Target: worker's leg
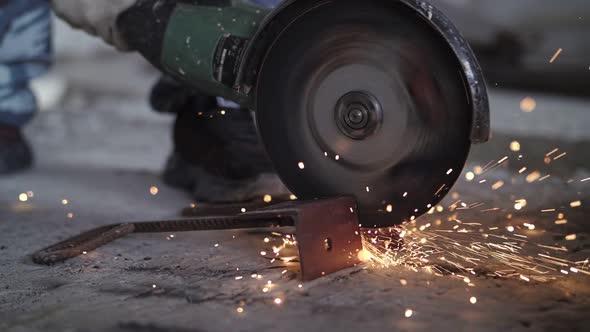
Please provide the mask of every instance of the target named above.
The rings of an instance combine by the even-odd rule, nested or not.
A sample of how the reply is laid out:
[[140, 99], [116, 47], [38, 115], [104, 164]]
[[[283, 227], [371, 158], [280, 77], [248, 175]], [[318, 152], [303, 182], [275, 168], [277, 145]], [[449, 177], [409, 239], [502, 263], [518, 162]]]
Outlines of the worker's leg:
[[[273, 196], [288, 196], [288, 192], [276, 174], [259, 140], [250, 111], [222, 98], [202, 95], [180, 86], [171, 79], [164, 78], [154, 88], [151, 101], [154, 108], [162, 112], [176, 113], [177, 117], [173, 129], [174, 149], [168, 160], [164, 174], [164, 181], [170, 185], [192, 191], [197, 201], [222, 202], [248, 201], [269, 194]], [[253, 4], [271, 8], [280, 4], [283, 0], [248, 0]]]
[[0, 174], [5, 174], [28, 168], [32, 163], [32, 153], [20, 130], [32, 117], [37, 109], [35, 99], [29, 87], [29, 80], [45, 72], [50, 65], [51, 57], [51, 36], [49, 0], [6, 0], [0, 2]]
[[175, 113], [176, 119], [173, 129], [174, 148], [168, 160], [164, 173], [164, 181], [169, 185], [191, 191], [197, 201], [224, 202], [248, 201], [269, 194], [273, 196], [288, 196], [288, 192], [274, 172], [273, 168], [258, 138], [250, 111], [218, 98], [201, 95], [169, 79], [163, 79], [153, 88], [151, 100], [152, 105], [157, 111]]

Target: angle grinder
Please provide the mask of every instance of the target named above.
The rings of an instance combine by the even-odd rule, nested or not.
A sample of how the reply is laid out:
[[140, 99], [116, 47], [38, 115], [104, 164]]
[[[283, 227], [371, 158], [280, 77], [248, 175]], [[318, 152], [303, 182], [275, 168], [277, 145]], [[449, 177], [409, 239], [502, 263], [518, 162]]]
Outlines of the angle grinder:
[[291, 0], [272, 10], [261, 8], [239, 1], [155, 1], [144, 0], [120, 15], [117, 23], [125, 40], [155, 66], [180, 81], [202, 92], [232, 100], [254, 111], [258, 131], [279, 176], [294, 194], [304, 200], [352, 195], [358, 203], [359, 219], [363, 227], [384, 227], [402, 223], [425, 213], [439, 202], [455, 183], [466, 161], [471, 144], [486, 142], [489, 136], [489, 104], [482, 72], [469, 46], [451, 22], [428, 2], [412, 0]]

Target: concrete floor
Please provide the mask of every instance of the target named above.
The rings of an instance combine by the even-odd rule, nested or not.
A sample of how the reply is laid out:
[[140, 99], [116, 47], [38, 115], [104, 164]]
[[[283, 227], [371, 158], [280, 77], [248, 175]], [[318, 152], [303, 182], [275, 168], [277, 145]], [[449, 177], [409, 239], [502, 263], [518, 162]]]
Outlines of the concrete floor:
[[[149, 112], [144, 95], [157, 75], [133, 56], [115, 55], [105, 51], [84, 60], [74, 59], [59, 63], [53, 76], [66, 83], [63, 101], [40, 114], [27, 130], [37, 152], [37, 167], [28, 173], [0, 179], [0, 331], [358, 331], [377, 330], [506, 331], [587, 331], [590, 320], [590, 277], [574, 273], [549, 282], [525, 282], [521, 280], [492, 278], [480, 273], [470, 277], [474, 287], [453, 276], [438, 276], [401, 267], [380, 268], [367, 264], [299, 286], [293, 273], [282, 274], [282, 263], [271, 263], [258, 252], [271, 249], [262, 240], [271, 234], [265, 230], [173, 234], [133, 235], [76, 259], [50, 267], [33, 265], [29, 256], [33, 251], [90, 228], [115, 221], [174, 216], [191, 202], [190, 196], [163, 186], [157, 175], [170, 148], [169, 133], [171, 118]], [[457, 218], [497, 228], [513, 225], [533, 243], [568, 247], [563, 257], [580, 262], [590, 256], [588, 216], [590, 182], [580, 182], [590, 176], [587, 144], [590, 140], [587, 115], [590, 101], [497, 90], [492, 91], [494, 138], [489, 144], [475, 147], [466, 170], [509, 155], [511, 161], [469, 183], [462, 177], [453, 190], [465, 203], [485, 202], [479, 209], [459, 211]], [[524, 165], [553, 175], [546, 181], [529, 184], [516, 172]], [[528, 95], [535, 96], [538, 106], [534, 113], [522, 113], [518, 107], [521, 99]], [[556, 147], [570, 154], [548, 166], [543, 163], [544, 154]], [[524, 158], [521, 162], [507, 146], [514, 138], [521, 142]], [[443, 213], [421, 217], [417, 224], [424, 224], [453, 215], [446, 209]], [[514, 199], [527, 198], [528, 204], [522, 211], [514, 211]], [[558, 212], [564, 212], [569, 224], [558, 226], [553, 224]], [[27, 202], [18, 202], [19, 193], [35, 192]], [[521, 230], [522, 222], [536, 223], [536, 231]], [[495, 192], [489, 187], [501, 179], [507, 184]], [[274, 284], [268, 293], [261, 292], [269, 279]], [[571, 208], [569, 202], [582, 200], [582, 207]], [[576, 241], [564, 241], [567, 234], [577, 234]], [[148, 192], [153, 185], [160, 189], [155, 197]], [[478, 212], [495, 206], [501, 210], [489, 213]], [[448, 196], [443, 205], [448, 206], [457, 199]], [[414, 310], [411, 318], [403, 317], [407, 308]], [[253, 273], [264, 275], [262, 279], [250, 278]], [[280, 305], [274, 303], [275, 297], [284, 300]], [[552, 207], [557, 212], [539, 212]], [[475, 295], [477, 304], [468, 302]]]

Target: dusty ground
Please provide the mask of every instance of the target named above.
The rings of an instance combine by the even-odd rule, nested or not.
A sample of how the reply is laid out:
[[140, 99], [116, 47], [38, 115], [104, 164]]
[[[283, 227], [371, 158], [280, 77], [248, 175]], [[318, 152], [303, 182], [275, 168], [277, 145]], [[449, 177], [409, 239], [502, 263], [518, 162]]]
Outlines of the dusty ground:
[[[472, 287], [453, 275], [438, 276], [401, 267], [376, 268], [368, 264], [301, 285], [290, 272], [282, 275], [282, 263], [271, 263], [258, 253], [269, 246], [262, 241], [269, 231], [235, 231], [179, 234], [167, 241], [170, 234], [134, 235], [79, 258], [50, 267], [34, 265], [28, 256], [35, 250], [86, 229], [113, 221], [174, 216], [191, 202], [190, 197], [161, 185], [158, 174], [169, 148], [169, 118], [148, 112], [144, 94], [156, 75], [131, 57], [100, 53], [94, 57], [58, 65], [57, 75], [68, 82], [66, 98], [52, 111], [42, 113], [27, 130], [37, 150], [38, 166], [31, 172], [0, 180], [0, 331], [359, 331], [376, 330], [507, 331], [586, 331], [590, 322], [590, 277], [573, 273], [545, 283], [487, 277], [485, 272], [470, 276]], [[526, 114], [519, 111], [519, 102], [527, 93], [493, 91], [494, 141], [473, 151], [467, 170], [510, 155], [509, 163], [468, 183], [462, 176], [454, 190], [465, 203], [486, 203], [476, 209], [460, 211], [456, 218], [490, 228], [516, 226], [516, 233], [527, 236], [529, 242], [568, 247], [565, 258], [580, 261], [590, 256], [588, 214], [590, 182], [579, 182], [588, 175], [588, 101], [537, 95], [537, 111]], [[529, 185], [517, 172], [523, 165], [553, 177]], [[451, 229], [446, 219], [453, 214], [447, 210], [420, 218], [418, 225], [443, 220], [442, 228]], [[556, 147], [570, 154], [546, 167], [542, 161], [544, 154]], [[508, 150], [508, 143], [516, 138], [521, 142], [524, 160]], [[528, 205], [520, 211], [514, 210], [514, 200], [526, 197]], [[33, 191], [35, 195], [26, 202], [18, 202], [19, 193]], [[535, 255], [541, 250], [533, 245], [525, 245], [524, 254]], [[560, 211], [568, 220], [567, 225], [554, 225]], [[501, 179], [506, 185], [495, 192], [489, 186]], [[523, 222], [534, 223], [538, 228], [532, 232], [521, 227]], [[150, 186], [160, 187], [156, 197], [149, 194]], [[269, 279], [274, 284], [266, 294], [262, 291]], [[582, 207], [572, 208], [569, 202], [582, 200]], [[445, 208], [457, 200], [448, 196], [444, 203]], [[565, 241], [567, 234], [577, 234], [576, 241]], [[413, 316], [405, 318], [406, 309], [413, 309]], [[540, 213], [542, 209], [555, 208], [556, 212]], [[262, 279], [251, 278], [251, 274], [262, 274]], [[477, 304], [470, 304], [470, 297], [477, 297]], [[280, 305], [273, 303], [275, 298], [283, 299]], [[499, 211], [479, 212], [494, 207]], [[481, 262], [484, 268], [495, 262]]]

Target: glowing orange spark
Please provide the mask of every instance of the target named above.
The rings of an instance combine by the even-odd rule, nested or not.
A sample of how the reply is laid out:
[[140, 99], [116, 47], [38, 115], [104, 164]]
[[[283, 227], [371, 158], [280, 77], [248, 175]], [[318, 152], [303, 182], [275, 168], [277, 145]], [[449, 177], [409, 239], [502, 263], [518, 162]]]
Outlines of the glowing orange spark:
[[552, 63], [554, 63], [561, 53], [562, 53], [563, 49], [561, 48], [559, 48], [550, 60], [549, 62]]

